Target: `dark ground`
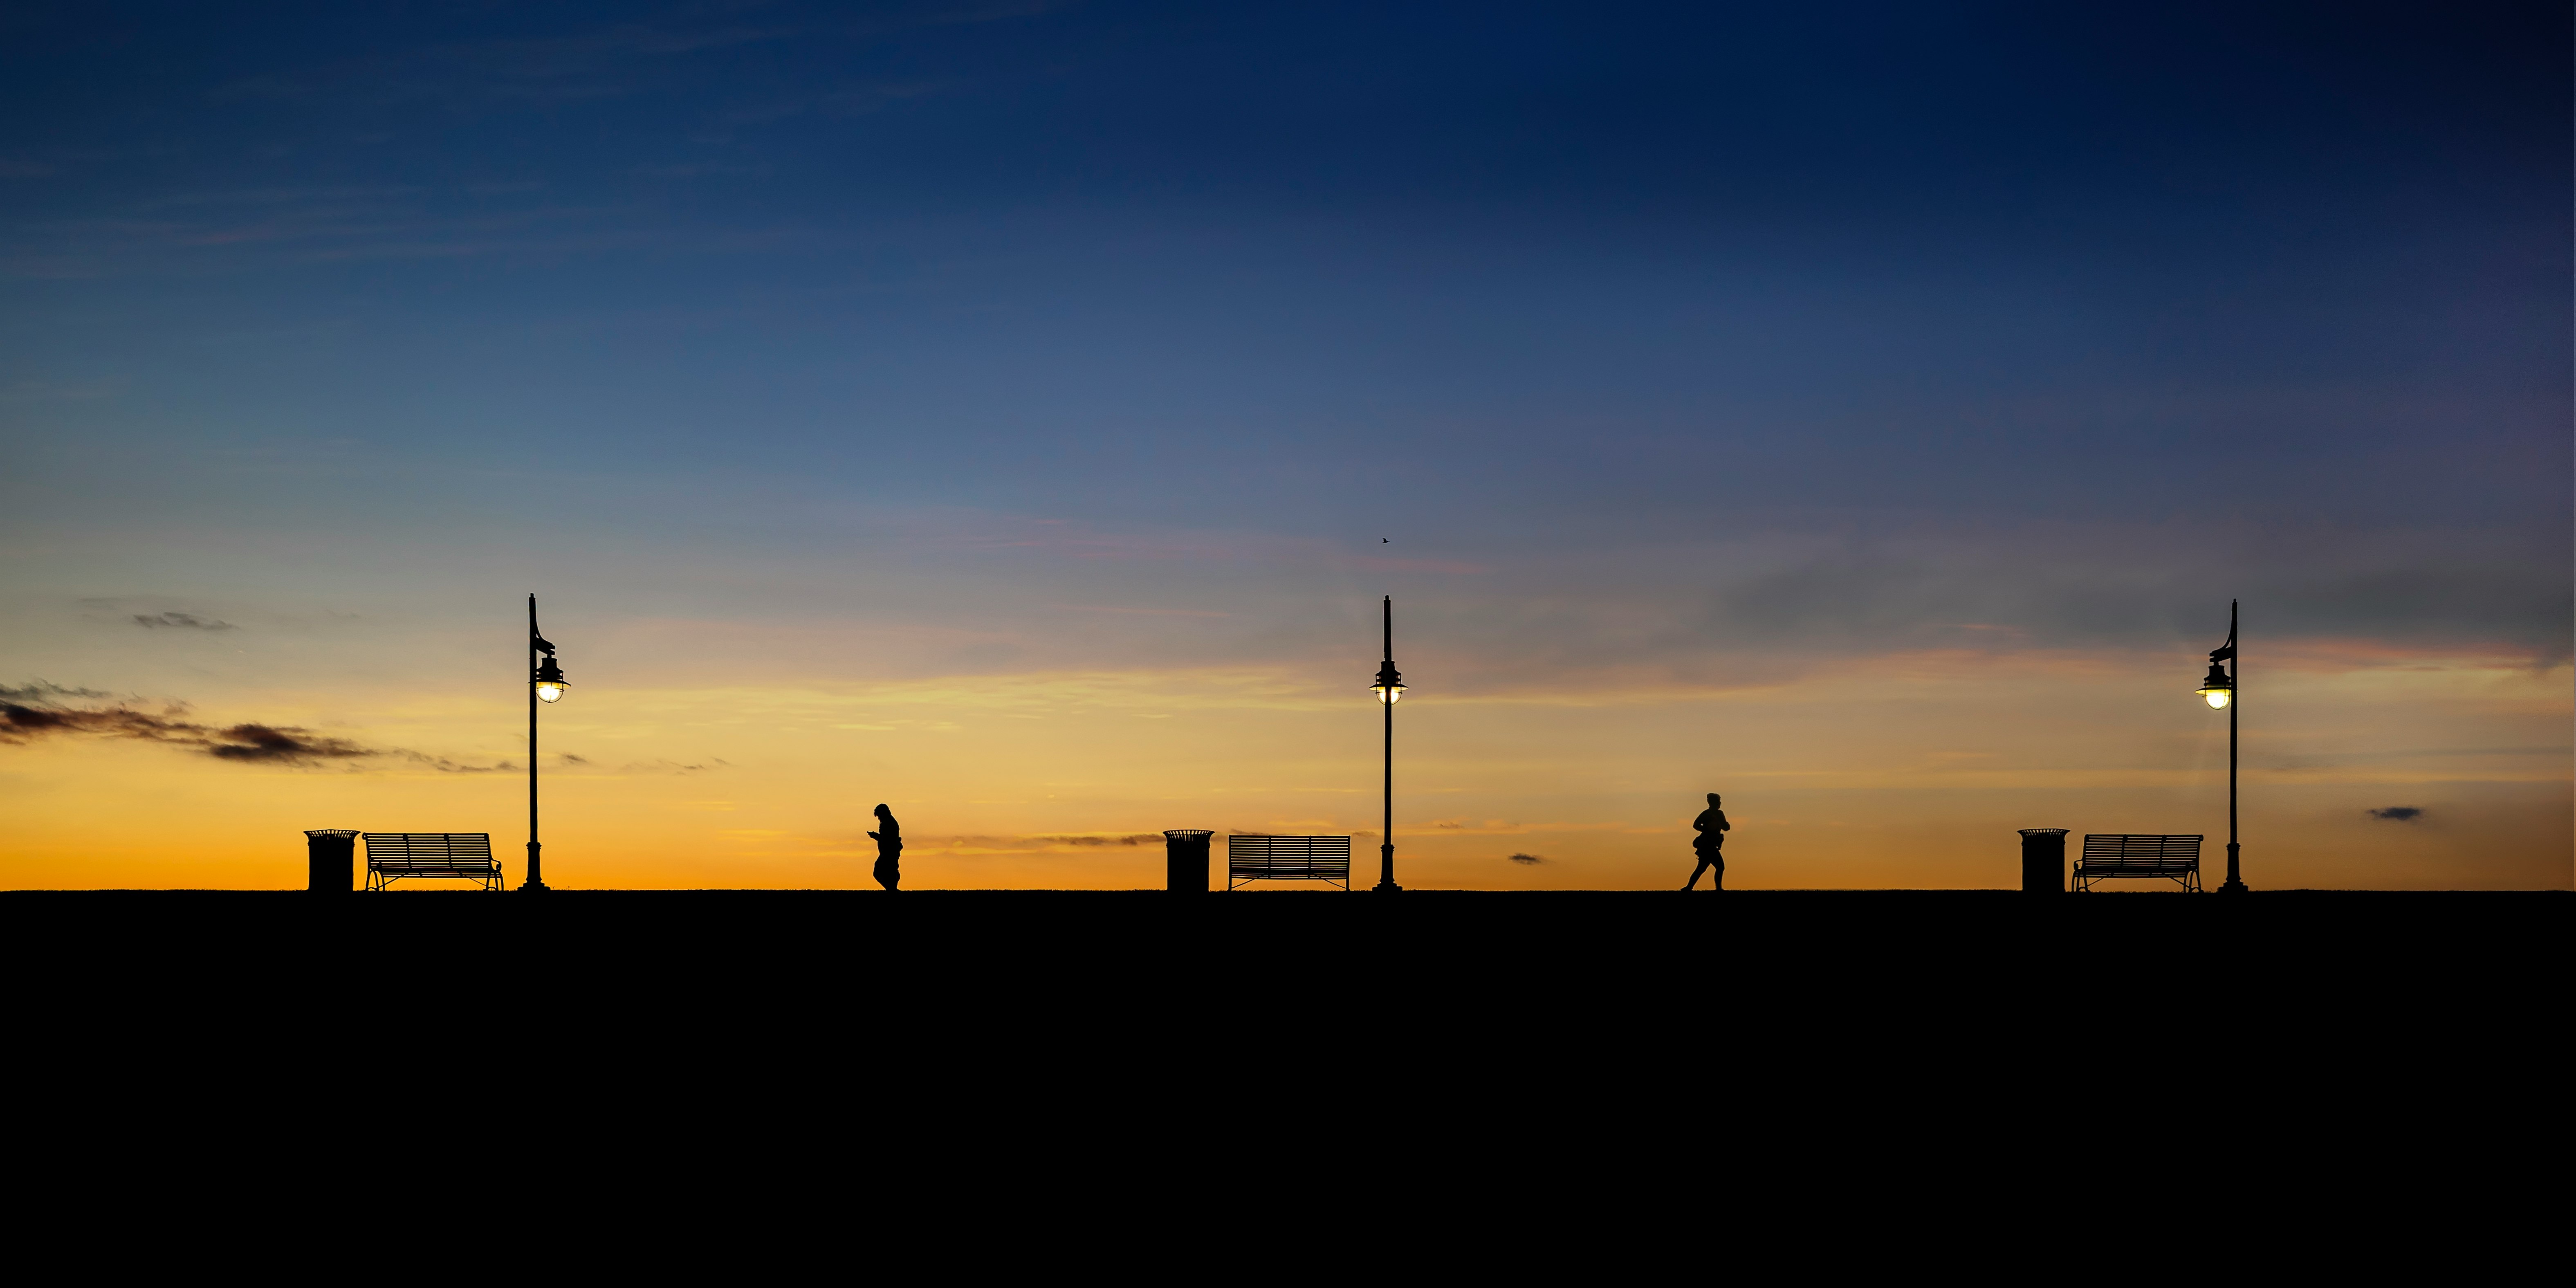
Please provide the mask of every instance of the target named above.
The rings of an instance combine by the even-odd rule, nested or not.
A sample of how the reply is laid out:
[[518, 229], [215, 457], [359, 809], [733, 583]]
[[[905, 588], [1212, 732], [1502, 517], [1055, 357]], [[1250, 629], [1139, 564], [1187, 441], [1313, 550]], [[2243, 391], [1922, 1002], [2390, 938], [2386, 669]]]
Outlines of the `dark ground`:
[[[190, 1263], [351, 1270], [312, 1233], [365, 1225], [369, 1267], [538, 1265], [585, 1276], [615, 1258], [730, 1280], [891, 1274], [928, 1257], [957, 1279], [987, 1268], [1233, 1281], [1278, 1265], [1348, 1275], [1365, 1256], [1443, 1276], [1472, 1261], [1608, 1284], [1741, 1275], [1826, 1280], [1875, 1269], [2021, 1280], [2318, 1270], [2320, 1256], [2503, 1283], [2549, 1258], [2564, 1189], [2567, 894], [2258, 893], [2245, 898], [1944, 892], [1224, 894], [559, 891], [552, 894], [0, 893], [14, 1159], [43, 1208], [20, 1207], [22, 1241], [118, 1266], [167, 1246]], [[223, 1213], [223, 1238], [170, 1240], [170, 1213]]]
[[2440, 1201], [2493, 1213], [2535, 1199], [2494, 1155], [2554, 1156], [2564, 1138], [2568, 894], [2257, 893], [2247, 897], [1918, 892], [1226, 894], [559, 891], [545, 896], [170, 892], [0, 893], [16, 1113], [54, 1132], [122, 1131], [129, 1145], [73, 1152], [101, 1193], [123, 1193], [135, 1159], [186, 1152], [208, 1184], [255, 1162], [309, 1172], [258, 1201], [346, 1206], [339, 1186], [401, 1186], [432, 1165], [474, 1193], [508, 1192], [513, 1211], [660, 1186], [813, 1205], [855, 1179], [936, 1205], [1156, 1203], [1213, 1222], [1240, 1196], [1345, 1214], [1356, 1202], [1472, 1202], [1491, 1239], [1509, 1240], [1523, 1207], [1583, 1203], [1597, 1231], [1654, 1211], [1665, 1224], [1763, 1245], [1775, 1231], [1703, 1211], [1709, 1194], [1751, 1195], [1807, 1220], [1883, 1203], [1979, 1223], [2054, 1227], [2078, 1190], [2197, 1212], [2331, 1194], [2342, 1212]]
[[294, 892], [24, 892], [0, 894], [0, 921], [19, 979], [146, 1008], [317, 1005], [342, 1015], [556, 1016], [566, 1026], [614, 1015], [721, 1024], [776, 1010], [858, 1023], [989, 1018], [1287, 1029], [1392, 1023], [1416, 1039], [1470, 1021], [1581, 1029], [1622, 1015], [1667, 1016], [1627, 1031], [1635, 1041], [1692, 1042], [1713, 1032], [1850, 1023], [2020, 1030], [2260, 1023], [2267, 1038], [2328, 1017], [2370, 1014], [2382, 1025], [2437, 1025], [2472, 1010], [2557, 1003], [2576, 897], [2565, 893], [2260, 892], [2249, 897], [1983, 892], [1474, 893], [1410, 891], [1398, 896], [1118, 892], [558, 892], [545, 896], [465, 893], [320, 896]]

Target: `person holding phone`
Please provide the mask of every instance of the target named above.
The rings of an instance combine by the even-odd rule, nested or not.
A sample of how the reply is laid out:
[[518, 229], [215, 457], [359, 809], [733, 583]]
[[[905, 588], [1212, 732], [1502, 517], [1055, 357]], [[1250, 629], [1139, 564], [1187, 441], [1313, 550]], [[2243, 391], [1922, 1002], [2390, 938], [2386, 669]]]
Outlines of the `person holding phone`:
[[903, 846], [899, 823], [886, 804], [879, 803], [873, 811], [880, 823], [880, 830], [868, 832], [868, 836], [877, 841], [878, 853], [873, 872], [874, 876], [887, 891], [897, 891], [900, 879], [899, 860]]

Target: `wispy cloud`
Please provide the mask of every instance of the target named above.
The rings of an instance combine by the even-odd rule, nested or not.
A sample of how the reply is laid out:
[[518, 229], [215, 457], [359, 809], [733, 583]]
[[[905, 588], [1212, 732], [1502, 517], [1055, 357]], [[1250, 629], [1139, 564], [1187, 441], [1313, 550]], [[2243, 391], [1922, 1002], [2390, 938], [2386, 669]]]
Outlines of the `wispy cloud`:
[[479, 765], [457, 762], [450, 759], [402, 749], [392, 749], [381, 753], [366, 753], [388, 755], [441, 772], [467, 774], [516, 772], [520, 767], [505, 759], [490, 765]]
[[706, 762], [690, 764], [664, 759], [626, 763], [615, 772], [622, 774], [691, 774], [732, 767], [730, 763], [720, 758], [711, 758]]
[[2420, 807], [2408, 806], [2393, 806], [2371, 809], [2364, 811], [2372, 818], [2384, 821], [2401, 822], [2412, 822], [2421, 818], [2425, 812]]
[[552, 252], [668, 244], [668, 230], [638, 224], [631, 209], [613, 205], [570, 205], [549, 200], [540, 185], [476, 185], [444, 191], [399, 187], [321, 187], [217, 189], [169, 194], [125, 209], [85, 217], [20, 225], [10, 230], [11, 252], [0, 260], [0, 272], [23, 277], [69, 279], [175, 271], [236, 271], [298, 264], [466, 258], [534, 251]]
[[1069, 604], [1057, 606], [1062, 610], [1067, 611], [1128, 615], [1209, 618], [1227, 618], [1233, 615], [1224, 611], [1165, 608], [1131, 607], [1102, 605], [1082, 605]]
[[935, 850], [958, 853], [993, 853], [1056, 850], [1083, 850], [1114, 847], [1136, 847], [1161, 844], [1165, 838], [1158, 831], [1123, 834], [1109, 833], [1014, 835], [954, 835], [909, 837], [908, 842], [912, 850]]
[[[1737, 646], [1797, 644], [1874, 649], [1892, 642], [2008, 649], [2159, 639], [2175, 632], [2216, 645], [2225, 628], [2225, 605], [2209, 593], [2199, 570], [2216, 561], [2209, 533], [2053, 529], [2044, 526], [1998, 538], [1967, 535], [1843, 543], [1799, 554], [1748, 552], [1756, 570], [1722, 582], [1709, 596], [1690, 633], [1700, 641]], [[2447, 635], [2515, 642], [2562, 662], [2576, 600], [2565, 584], [2564, 563], [2468, 536], [2409, 532], [2288, 541], [2245, 591], [2283, 635], [2354, 635], [2399, 640]]]
[[[314, 734], [300, 727], [246, 723], [211, 731], [192, 725], [162, 725], [156, 736], [173, 741], [188, 741], [204, 747], [215, 758], [245, 762], [308, 765], [327, 760], [350, 759], [383, 754], [347, 740]], [[170, 733], [184, 733], [183, 737], [170, 737]]]
[[538, 35], [440, 44], [387, 57], [365, 58], [233, 80], [211, 92], [213, 101], [291, 101], [330, 98], [373, 106], [426, 102], [458, 113], [531, 108], [668, 93], [688, 83], [691, 56], [797, 40], [880, 38], [909, 30], [1002, 21], [1064, 7], [1055, 0], [1010, 0], [1000, 3], [870, 5], [865, 15], [834, 20], [742, 21], [723, 7]]
[[122, 704], [102, 708], [67, 706], [53, 699], [57, 687], [41, 684], [0, 690], [0, 743], [23, 744], [45, 736], [84, 735], [127, 738], [190, 747], [218, 759], [240, 763], [306, 766], [371, 757], [382, 753], [348, 740], [316, 734], [302, 727], [249, 722], [219, 727], [184, 719], [184, 706], [174, 706], [157, 713]]
[[461, 42], [423, 48], [386, 58], [361, 58], [284, 73], [263, 74], [231, 81], [210, 92], [212, 101], [291, 101], [330, 98], [373, 106], [424, 102], [459, 111], [526, 105], [537, 106], [621, 97], [666, 86], [671, 57], [784, 38], [796, 34], [795, 27], [718, 25], [690, 29], [682, 25], [628, 22], [553, 35]]
[[36, 380], [20, 380], [0, 391], [0, 402], [20, 403], [69, 402], [95, 401], [116, 396], [122, 381], [102, 380], [83, 382], [63, 382]]
[[406, 749], [371, 747], [349, 739], [320, 734], [301, 726], [252, 721], [220, 726], [191, 719], [187, 703], [169, 702], [155, 710], [138, 698], [101, 703], [112, 696], [101, 691], [62, 686], [39, 680], [16, 686], [0, 686], [0, 744], [25, 745], [45, 738], [86, 736], [131, 739], [186, 748], [226, 762], [307, 768], [382, 759], [415, 764], [447, 773], [498, 773], [515, 768], [508, 762], [479, 766]]
[[107, 692], [93, 689], [61, 686], [37, 679], [26, 685], [16, 687], [0, 685], [0, 700], [30, 701], [44, 703], [52, 702], [62, 699], [100, 700], [115, 696]]
[[146, 628], [174, 628], [210, 631], [223, 631], [237, 629], [233, 624], [224, 621], [200, 617], [186, 612], [167, 611], [155, 614], [133, 614], [132, 621]]
[[760, 165], [714, 162], [693, 162], [685, 163], [635, 166], [630, 172], [642, 178], [670, 179], [712, 178], [766, 175], [771, 167]]

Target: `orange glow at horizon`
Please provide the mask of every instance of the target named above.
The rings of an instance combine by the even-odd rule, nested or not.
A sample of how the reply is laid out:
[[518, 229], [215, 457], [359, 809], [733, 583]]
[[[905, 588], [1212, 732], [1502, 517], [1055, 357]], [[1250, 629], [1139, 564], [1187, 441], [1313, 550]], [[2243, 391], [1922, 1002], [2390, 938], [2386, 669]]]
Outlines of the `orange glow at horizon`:
[[[1407, 704], [1396, 728], [1398, 876], [1409, 888], [1675, 888], [1689, 869], [1689, 821], [1709, 790], [1728, 797], [1730, 888], [1993, 887], [2014, 884], [2016, 828], [2224, 833], [2225, 722], [2175, 695], [2168, 655], [1910, 653], [1853, 661], [1777, 683], [1723, 690], [1637, 683], [1598, 690], [1439, 696]], [[542, 771], [547, 880], [558, 888], [868, 887], [870, 807], [885, 800], [904, 822], [906, 888], [1136, 888], [1160, 885], [1164, 828], [1351, 834], [1361, 853], [1375, 846], [1380, 719], [1329, 678], [1253, 670], [999, 674], [874, 683], [768, 680], [756, 687], [586, 687], [580, 699], [546, 709]], [[2500, 659], [2430, 657], [2329, 641], [2284, 648], [2243, 722], [2247, 879], [2258, 887], [2567, 888], [2572, 846], [2568, 674]], [[282, 691], [238, 696], [238, 713], [415, 753], [308, 769], [226, 763], [182, 747], [116, 738], [55, 736], [0, 748], [0, 779], [17, 825], [0, 869], [6, 887], [293, 887], [302, 884], [304, 829], [488, 831], [516, 884], [526, 819], [522, 697], [423, 694], [369, 708]], [[2366, 811], [2402, 804], [2422, 814], [2392, 823]]]

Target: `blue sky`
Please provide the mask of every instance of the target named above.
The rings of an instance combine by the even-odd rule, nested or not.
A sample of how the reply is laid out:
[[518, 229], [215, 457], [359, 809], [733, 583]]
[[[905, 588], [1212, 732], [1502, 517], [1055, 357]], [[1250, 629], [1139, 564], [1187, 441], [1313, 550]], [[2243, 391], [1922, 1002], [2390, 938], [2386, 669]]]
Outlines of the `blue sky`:
[[[26, 614], [0, 646], [27, 676], [205, 699], [282, 667], [364, 666], [351, 683], [398, 683], [421, 640], [539, 581], [594, 618], [732, 623], [742, 657], [840, 678], [1348, 662], [1380, 593], [1396, 594], [1456, 693], [1765, 681], [1914, 650], [2207, 650], [2237, 595], [2269, 638], [2560, 666], [2571, 636], [2569, 20], [2563, 6], [1711, 6], [928, 4], [14, 6], [0, 32], [0, 567]], [[242, 618], [238, 670], [168, 658], [169, 630], [105, 631], [148, 609]], [[249, 620], [405, 620], [361, 647], [263, 656]]]
[[[2175, 10], [2147, 19], [2029, 8], [1840, 7], [1780, 19], [1686, 8], [1601, 20], [1577, 10], [1491, 5], [1228, 14], [1122, 5], [824, 6], [72, 9], [17, 19], [7, 118], [11, 379], [24, 403], [107, 392], [257, 442], [340, 440], [447, 461], [549, 441], [564, 459], [830, 477], [869, 496], [1223, 518], [1243, 487], [1368, 529], [1412, 511], [1415, 541], [1454, 527], [1594, 532], [1778, 511], [2229, 519], [2298, 524], [2565, 526], [2566, 79], [2548, 10]], [[154, 430], [98, 407], [83, 427]]]

